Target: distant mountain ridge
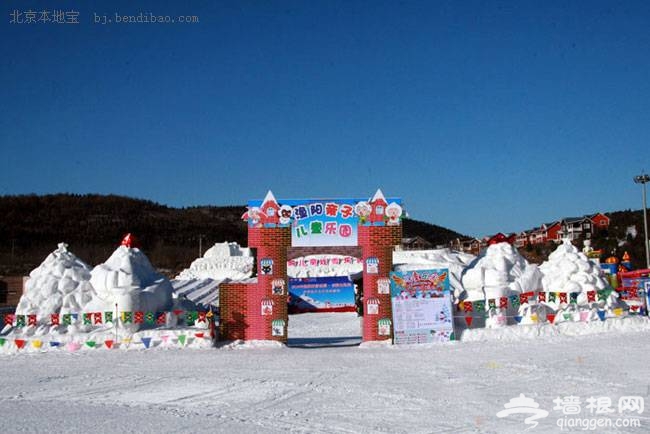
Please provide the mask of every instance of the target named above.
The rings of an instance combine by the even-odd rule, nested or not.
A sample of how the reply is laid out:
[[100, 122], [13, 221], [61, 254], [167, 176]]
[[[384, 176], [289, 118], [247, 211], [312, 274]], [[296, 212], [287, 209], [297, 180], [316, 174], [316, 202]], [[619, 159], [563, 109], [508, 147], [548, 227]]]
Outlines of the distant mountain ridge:
[[[173, 274], [187, 267], [199, 254], [199, 237], [204, 251], [216, 242], [234, 241], [242, 245], [247, 245], [247, 226], [240, 218], [246, 210], [246, 206], [199, 206], [183, 208], [170, 207], [147, 200], [114, 195], [80, 194], [0, 196], [0, 274], [25, 274], [35, 267], [62, 241], [68, 243], [75, 254], [91, 265], [103, 262], [115, 248], [125, 233], [132, 232], [141, 243], [142, 248], [156, 266]], [[405, 219], [403, 223], [404, 238], [419, 236], [435, 245], [442, 245], [463, 235], [445, 228], [417, 220]]]

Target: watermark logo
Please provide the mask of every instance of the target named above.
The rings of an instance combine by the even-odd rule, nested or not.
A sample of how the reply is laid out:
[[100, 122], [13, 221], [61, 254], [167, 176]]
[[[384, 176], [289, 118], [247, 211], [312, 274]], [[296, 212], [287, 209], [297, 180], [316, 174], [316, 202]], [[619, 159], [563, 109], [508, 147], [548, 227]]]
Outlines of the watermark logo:
[[523, 393], [518, 396], [520, 397], [512, 398], [508, 403], [504, 404], [505, 409], [497, 413], [497, 417], [502, 418], [512, 415], [523, 414], [531, 415], [524, 419], [524, 423], [531, 426], [526, 429], [526, 431], [534, 428], [539, 424], [538, 420], [548, 416], [549, 412], [540, 408], [539, 404], [532, 399], [526, 397]]
[[[601, 430], [609, 428], [634, 428], [641, 427], [641, 418], [628, 417], [642, 414], [645, 408], [644, 398], [640, 396], [620, 396], [617, 403], [610, 397], [605, 396], [595, 397], [591, 396], [583, 401], [579, 396], [570, 395], [556, 398], [551, 402], [555, 404], [552, 409], [562, 415], [555, 422], [561, 431], [568, 430]], [[529, 426], [526, 431], [537, 427], [538, 421], [549, 416], [549, 411], [540, 408], [539, 404], [532, 399], [520, 393], [519, 397], [513, 398], [504, 405], [505, 409], [496, 414], [498, 418], [504, 418], [513, 415], [523, 414], [529, 416], [524, 419], [524, 423]]]
[[562, 413], [563, 417], [557, 419], [556, 424], [561, 430], [602, 430], [610, 428], [636, 428], [641, 426], [640, 418], [620, 417], [624, 416], [644, 413], [644, 398], [640, 396], [621, 396], [615, 407], [612, 398], [606, 396], [596, 397], [591, 396], [583, 401], [577, 396], [570, 396], [558, 397], [553, 400], [555, 410]]

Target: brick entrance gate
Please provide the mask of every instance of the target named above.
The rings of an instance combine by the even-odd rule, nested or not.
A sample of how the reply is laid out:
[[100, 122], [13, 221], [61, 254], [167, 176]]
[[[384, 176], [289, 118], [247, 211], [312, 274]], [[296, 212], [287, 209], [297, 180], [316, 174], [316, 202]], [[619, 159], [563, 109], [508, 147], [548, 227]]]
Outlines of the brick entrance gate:
[[[257, 277], [246, 282], [227, 283], [220, 285], [220, 339], [225, 340], [274, 340], [287, 343], [288, 311], [287, 303], [288, 289], [287, 266], [288, 252], [291, 246], [291, 226], [278, 224], [276, 216], [280, 208], [270, 192], [262, 205], [262, 212], [268, 212], [268, 221], [260, 226], [248, 226], [248, 246], [257, 250]], [[389, 274], [392, 269], [392, 253], [395, 247], [400, 244], [402, 236], [401, 220], [393, 218], [389, 223], [384, 213], [388, 205], [380, 190], [368, 203], [372, 210], [369, 216], [358, 224], [358, 244], [363, 262], [363, 290], [364, 298], [363, 341], [372, 341], [390, 339], [390, 334], [380, 334], [379, 323], [392, 320], [390, 293], [387, 288]]]

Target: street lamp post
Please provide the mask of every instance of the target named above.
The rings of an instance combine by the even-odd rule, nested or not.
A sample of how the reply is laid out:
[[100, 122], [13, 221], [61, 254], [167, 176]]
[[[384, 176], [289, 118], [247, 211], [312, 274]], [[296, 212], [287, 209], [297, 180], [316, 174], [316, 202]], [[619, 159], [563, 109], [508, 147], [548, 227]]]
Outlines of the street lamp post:
[[204, 234], [200, 234], [199, 237], [199, 258], [202, 257], [203, 253], [202, 252], [202, 240], [205, 235]]
[[644, 227], [644, 241], [646, 256], [646, 268], [650, 268], [650, 252], [648, 236], [647, 210], [646, 199], [646, 183], [650, 182], [650, 176], [646, 174], [642, 174], [634, 177], [634, 182], [638, 184], [642, 184], [643, 207]]

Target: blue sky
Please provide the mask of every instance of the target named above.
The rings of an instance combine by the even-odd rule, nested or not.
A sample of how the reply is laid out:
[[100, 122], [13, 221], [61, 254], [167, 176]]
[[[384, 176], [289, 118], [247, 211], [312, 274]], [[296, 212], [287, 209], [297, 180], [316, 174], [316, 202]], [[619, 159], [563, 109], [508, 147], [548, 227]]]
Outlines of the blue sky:
[[[631, 177], [650, 168], [650, 2], [526, 2], [358, 1], [118, 2], [9, 0], [1, 3], [0, 86], [0, 194], [73, 192], [78, 193], [113, 193], [145, 198], [173, 206], [244, 204], [250, 199], [262, 198], [270, 187], [278, 198], [343, 197], [371, 196], [379, 186], [386, 195], [402, 197], [410, 216], [473, 235], [522, 230], [562, 216], [641, 207], [641, 192]], [[93, 24], [94, 14], [111, 16], [151, 12], [157, 15], [198, 15], [199, 24]], [[11, 11], [38, 10], [79, 10], [81, 24], [9, 24]]]

